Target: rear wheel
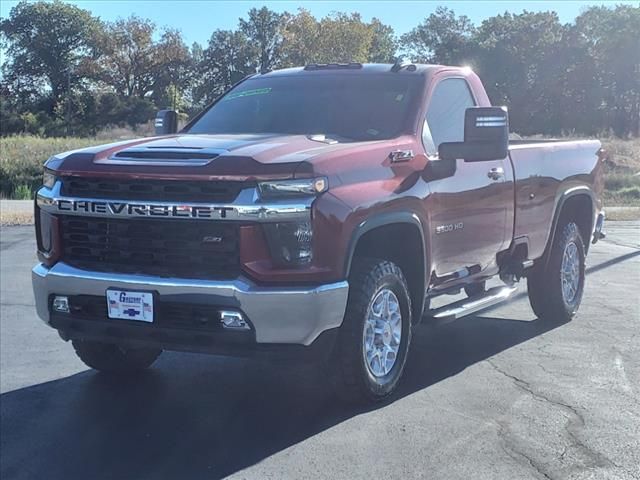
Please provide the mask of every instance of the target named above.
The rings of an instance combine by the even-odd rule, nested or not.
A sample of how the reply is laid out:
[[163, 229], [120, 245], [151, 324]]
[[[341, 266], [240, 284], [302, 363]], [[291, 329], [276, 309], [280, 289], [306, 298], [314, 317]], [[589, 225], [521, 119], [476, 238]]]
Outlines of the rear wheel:
[[360, 259], [355, 264], [350, 280], [350, 292], [345, 316], [336, 347], [333, 369], [333, 379], [337, 394], [348, 401], [357, 402], [371, 402], [383, 399], [394, 391], [403, 373], [411, 338], [411, 302], [406, 281], [400, 268], [392, 262], [374, 259]]
[[527, 280], [529, 299], [533, 310], [541, 320], [557, 322], [566, 322], [572, 319], [576, 314], [582, 299], [585, 279], [585, 250], [584, 243], [577, 224], [571, 221], [565, 221], [558, 227], [547, 263], [535, 267]]
[[468, 298], [478, 296], [485, 292], [486, 288], [486, 281], [475, 283], [467, 285], [463, 288]]
[[144, 348], [127, 348], [111, 344], [91, 341], [77, 340], [73, 340], [72, 343], [76, 353], [81, 360], [88, 366], [94, 369], [105, 372], [122, 374], [138, 372], [147, 368], [158, 358], [162, 351], [158, 349]]

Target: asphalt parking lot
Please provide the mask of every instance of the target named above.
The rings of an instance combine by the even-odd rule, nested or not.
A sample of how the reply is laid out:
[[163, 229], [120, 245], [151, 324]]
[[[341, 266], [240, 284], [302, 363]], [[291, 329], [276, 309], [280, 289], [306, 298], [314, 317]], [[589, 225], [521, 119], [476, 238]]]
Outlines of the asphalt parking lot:
[[74, 355], [71, 347], [35, 317], [29, 271], [35, 260], [32, 227], [2, 227], [1, 235], [0, 388], [0, 478], [5, 479], [147, 479], [288, 478], [366, 479], [393, 478], [455, 479], [640, 479], [640, 222], [610, 222], [607, 239], [593, 247], [588, 258], [587, 286], [579, 316], [569, 324], [548, 327], [535, 319], [522, 288], [515, 301], [436, 329], [418, 328], [404, 379], [395, 399], [371, 410], [346, 407], [333, 400], [319, 369], [290, 365], [268, 365], [253, 361], [166, 352], [147, 374], [117, 382], [88, 370]]

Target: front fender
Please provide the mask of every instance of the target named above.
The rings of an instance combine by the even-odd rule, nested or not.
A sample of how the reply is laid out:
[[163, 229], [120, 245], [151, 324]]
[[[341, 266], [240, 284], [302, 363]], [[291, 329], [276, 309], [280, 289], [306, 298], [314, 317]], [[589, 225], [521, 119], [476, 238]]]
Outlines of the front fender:
[[[428, 248], [424, 233], [424, 224], [417, 213], [407, 210], [378, 213], [368, 216], [357, 225], [350, 236], [345, 263], [345, 271], [348, 279], [352, 266], [353, 261], [361, 241], [363, 248], [370, 248], [373, 244], [376, 255], [394, 261], [402, 268], [408, 283], [412, 298], [412, 312], [414, 325], [420, 321], [424, 307], [426, 286], [428, 281]], [[406, 229], [397, 230], [399, 226], [409, 226], [412, 232], [416, 232], [419, 243], [418, 249], [415, 245], [416, 237], [411, 236], [411, 244], [403, 243], [403, 235], [408, 233]], [[363, 240], [368, 233], [375, 231], [380, 228], [380, 237], [367, 236], [367, 240]], [[400, 234], [399, 242], [393, 242], [388, 235]], [[381, 250], [380, 255], [376, 254]], [[380, 241], [376, 241], [378, 237]]]

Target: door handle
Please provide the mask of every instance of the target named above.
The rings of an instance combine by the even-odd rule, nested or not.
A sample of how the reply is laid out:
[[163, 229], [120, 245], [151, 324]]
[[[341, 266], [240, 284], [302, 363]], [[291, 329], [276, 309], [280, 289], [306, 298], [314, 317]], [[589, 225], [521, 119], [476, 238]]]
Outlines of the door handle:
[[487, 175], [490, 179], [494, 180], [497, 180], [503, 177], [504, 173], [504, 169], [500, 167], [493, 167], [495, 168], [491, 168], [487, 173]]

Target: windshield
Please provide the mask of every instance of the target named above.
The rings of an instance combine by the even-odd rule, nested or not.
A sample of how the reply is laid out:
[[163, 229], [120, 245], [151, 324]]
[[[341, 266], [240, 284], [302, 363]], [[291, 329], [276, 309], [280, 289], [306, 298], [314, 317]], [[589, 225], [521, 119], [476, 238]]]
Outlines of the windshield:
[[311, 135], [318, 134], [354, 140], [375, 140], [392, 138], [399, 135], [406, 127], [413, 106], [417, 105], [420, 77], [391, 74], [374, 75], [370, 74], [340, 75], [298, 75], [286, 77], [263, 77], [245, 81], [222, 98], [188, 129], [188, 133], [209, 134], [233, 134], [254, 133], [299, 134]]

